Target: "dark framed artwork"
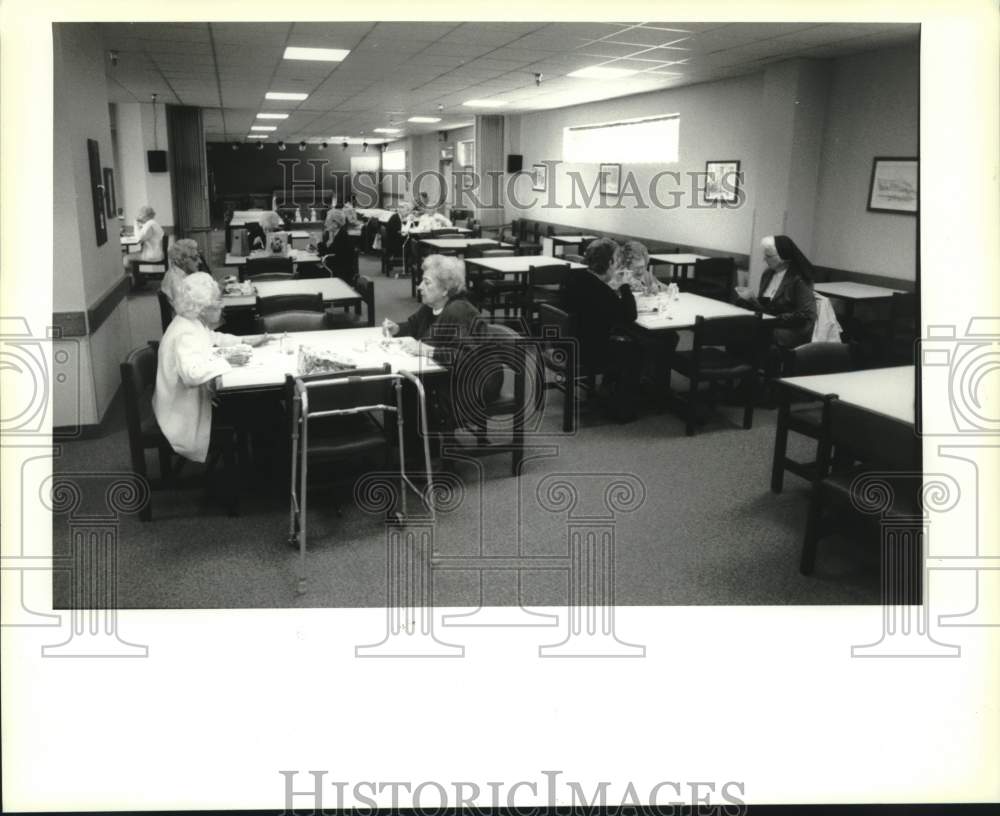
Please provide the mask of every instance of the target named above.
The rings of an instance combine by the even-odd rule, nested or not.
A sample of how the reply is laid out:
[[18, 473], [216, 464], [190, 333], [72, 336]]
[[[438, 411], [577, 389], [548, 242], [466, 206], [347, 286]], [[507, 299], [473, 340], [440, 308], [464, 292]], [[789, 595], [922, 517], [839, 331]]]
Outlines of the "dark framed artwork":
[[706, 203], [713, 203], [732, 204], [737, 202], [739, 189], [742, 178], [740, 172], [740, 160], [715, 160], [706, 162], [705, 175], [704, 198]]
[[620, 195], [622, 166], [618, 164], [603, 163], [599, 165], [599, 192], [603, 198], [616, 198]]
[[113, 168], [104, 167], [103, 171], [104, 201], [106, 218], [109, 220], [115, 218], [117, 213], [117, 207], [115, 189]]
[[104, 188], [99, 152], [99, 144], [97, 140], [87, 139], [87, 145], [94, 215], [97, 246], [102, 246], [107, 240], [107, 225], [105, 213]]
[[548, 169], [547, 165], [541, 164], [534, 164], [532, 170], [532, 190], [543, 192], [547, 189], [548, 175]]
[[903, 214], [916, 214], [918, 210], [918, 159], [907, 157], [875, 157], [873, 160], [867, 206], [867, 211]]

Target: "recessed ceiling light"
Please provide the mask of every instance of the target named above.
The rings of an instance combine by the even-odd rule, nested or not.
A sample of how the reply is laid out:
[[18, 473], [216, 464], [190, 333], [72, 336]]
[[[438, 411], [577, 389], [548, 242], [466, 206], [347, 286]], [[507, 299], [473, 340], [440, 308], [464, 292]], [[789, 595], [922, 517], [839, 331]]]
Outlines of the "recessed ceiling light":
[[329, 61], [336, 62], [342, 61], [351, 51], [344, 49], [314, 48], [304, 47], [286, 47], [284, 54], [284, 59], [295, 60]]
[[267, 92], [264, 97], [269, 100], [277, 100], [300, 101], [305, 100], [309, 95], [305, 93], [279, 92]]
[[277, 129], [276, 126], [252, 125], [251, 127], [251, 131], [273, 132]]
[[601, 66], [593, 66], [570, 72], [567, 76], [576, 78], [599, 79], [613, 79], [625, 77], [638, 73], [634, 70]]
[[408, 119], [407, 122], [418, 123], [436, 123], [441, 121], [441, 119], [437, 117], [421, 116], [413, 116]]
[[289, 114], [285, 113], [258, 113], [255, 118], [262, 119], [266, 119], [283, 120], [288, 118]]
[[269, 138], [266, 134], [256, 134], [252, 133], [247, 135], [246, 139], [265, 139]]
[[374, 128], [373, 132], [379, 133], [390, 134], [396, 134], [400, 132], [400, 128]]
[[497, 107], [509, 104], [505, 101], [486, 99], [472, 99], [463, 102], [463, 106], [476, 107]]

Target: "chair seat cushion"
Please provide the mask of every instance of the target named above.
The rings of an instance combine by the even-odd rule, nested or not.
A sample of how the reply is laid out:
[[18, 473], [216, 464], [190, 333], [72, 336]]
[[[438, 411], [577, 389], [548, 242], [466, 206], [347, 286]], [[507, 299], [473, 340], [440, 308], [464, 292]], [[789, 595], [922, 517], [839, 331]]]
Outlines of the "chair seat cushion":
[[[708, 347], [701, 350], [699, 376], [703, 378], [731, 378], [743, 376], [752, 372], [753, 368], [750, 364], [730, 354], [724, 350], [712, 347]], [[682, 374], [686, 374], [694, 370], [694, 361], [693, 350], [674, 353], [672, 367]]]

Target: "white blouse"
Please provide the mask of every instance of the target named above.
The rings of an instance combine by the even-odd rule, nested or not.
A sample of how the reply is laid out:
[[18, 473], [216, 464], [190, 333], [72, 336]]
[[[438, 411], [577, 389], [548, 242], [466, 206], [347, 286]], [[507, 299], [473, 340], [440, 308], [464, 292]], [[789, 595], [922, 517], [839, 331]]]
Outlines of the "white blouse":
[[136, 236], [142, 249], [138, 254], [138, 260], [145, 261], [163, 261], [162, 240], [164, 233], [162, 228], [154, 220], [150, 219], [140, 226], [136, 231]]
[[168, 327], [159, 345], [157, 379], [152, 404], [159, 427], [175, 451], [180, 455], [197, 462], [206, 462], [211, 433], [212, 415], [212, 397], [207, 385], [217, 376], [232, 369], [227, 361], [215, 353], [213, 346], [231, 346], [240, 342], [238, 337], [209, 330], [201, 321], [176, 315]]

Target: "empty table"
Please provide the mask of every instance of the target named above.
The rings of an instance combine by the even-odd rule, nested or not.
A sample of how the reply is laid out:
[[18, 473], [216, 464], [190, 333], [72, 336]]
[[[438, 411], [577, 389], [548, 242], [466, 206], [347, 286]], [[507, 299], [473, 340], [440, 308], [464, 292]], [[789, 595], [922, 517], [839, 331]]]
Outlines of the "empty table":
[[855, 304], [859, 302], [874, 302], [892, 299], [894, 294], [902, 294], [904, 291], [850, 281], [814, 282], [814, 291], [820, 294], [843, 301], [846, 305], [846, 318], [852, 318]]
[[915, 366], [900, 366], [858, 371], [784, 378], [777, 381], [782, 388], [793, 388], [820, 397], [835, 393], [841, 400], [871, 412], [911, 424], [915, 424]]

